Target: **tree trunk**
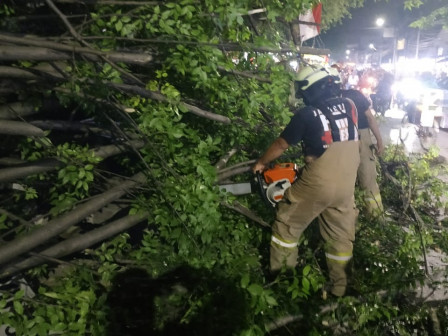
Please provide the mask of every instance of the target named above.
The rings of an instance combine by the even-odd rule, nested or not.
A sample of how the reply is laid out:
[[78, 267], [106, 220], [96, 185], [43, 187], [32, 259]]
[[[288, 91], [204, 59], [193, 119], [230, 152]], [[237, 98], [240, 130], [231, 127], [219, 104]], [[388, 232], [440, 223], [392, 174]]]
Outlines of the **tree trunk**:
[[71, 226], [78, 223], [86, 217], [113, 201], [118, 199], [128, 192], [132, 189], [145, 182], [146, 179], [144, 173], [139, 173], [117, 186], [105, 192], [94, 197], [89, 201], [76, 207], [75, 209], [56, 218], [24, 235], [7, 243], [0, 247], [0, 264], [4, 264], [10, 262], [17, 257], [44, 243], [53, 237], [63, 232]]
[[[137, 86], [115, 83], [109, 83], [109, 86], [126, 92], [131, 93], [137, 94], [143, 97], [152, 99], [161, 102], [167, 102], [167, 98], [160, 93], [147, 90], [144, 88]], [[181, 103], [187, 110], [199, 116], [209, 119], [224, 123], [225, 124], [230, 124], [231, 120], [227, 117], [203, 110], [199, 108], [185, 103]]]
[[15, 121], [3, 120], [0, 124], [0, 134], [20, 135], [24, 136], [33, 137], [42, 137], [45, 135], [43, 130], [26, 122]]
[[[50, 158], [23, 164], [18, 166], [0, 169], [0, 182], [8, 182], [13, 181], [19, 178], [25, 177], [30, 175], [42, 173], [57, 169], [64, 164], [56, 158]], [[92, 149], [95, 155], [104, 159], [124, 152], [131, 148], [142, 148], [145, 142], [138, 140], [134, 141], [127, 142], [120, 144], [108, 145]]]
[[[68, 239], [53, 246], [39, 253], [41, 255], [45, 257], [56, 258], [61, 258], [74, 253], [85, 249], [97, 243], [105, 240], [134, 226], [144, 220], [149, 214], [146, 212], [136, 215], [129, 215], [114, 221], [102, 227], [81, 235]], [[19, 272], [41, 264], [49, 260], [38, 256], [34, 256], [0, 270], [0, 278], [8, 277]]]
[[[38, 52], [43, 52], [43, 48], [53, 49], [53, 55], [63, 55], [55, 51], [60, 51], [69, 52], [69, 57], [72, 53], [81, 54], [88, 58], [93, 55], [106, 57], [113, 62], [121, 62], [139, 65], [146, 65], [152, 61], [153, 59], [152, 55], [143, 52], [137, 53], [111, 52], [102, 51], [91, 48], [82, 47], [75, 45], [68, 45], [54, 42], [41, 38], [18, 37], [0, 33], [0, 41], [27, 46], [28, 47], [10, 47], [13, 48], [28, 48], [30, 53]], [[90, 57], [90, 61], [98, 61], [99, 57]], [[5, 49], [4, 53], [4, 57], [9, 57], [10, 52], [7, 53]], [[17, 57], [11, 60], [21, 60]], [[39, 49], [30, 48], [30, 46], [35, 47]], [[22, 49], [22, 55], [25, 51], [25, 49]], [[23, 55], [23, 57], [34, 57], [32, 56], [27, 56]], [[0, 54], [0, 60], [1, 58], [1, 52]]]

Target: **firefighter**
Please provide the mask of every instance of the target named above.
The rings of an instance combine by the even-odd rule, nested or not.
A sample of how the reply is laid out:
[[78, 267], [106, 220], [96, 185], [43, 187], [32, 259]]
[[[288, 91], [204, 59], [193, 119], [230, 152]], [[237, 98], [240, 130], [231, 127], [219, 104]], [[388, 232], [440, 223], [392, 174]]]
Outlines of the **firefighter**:
[[[384, 150], [383, 142], [377, 122], [371, 111], [371, 103], [359, 90], [349, 89], [341, 91], [342, 96], [351, 99], [354, 103], [357, 109], [358, 115], [358, 130], [360, 137], [360, 164], [358, 168], [357, 182], [360, 188], [364, 193], [364, 201], [367, 214], [371, 219], [379, 216], [383, 213], [383, 206], [380, 191], [377, 182], [376, 159], [375, 155], [381, 155]], [[332, 72], [338, 82], [338, 74], [336, 66], [332, 68], [336, 72]], [[372, 143], [371, 131], [376, 140], [376, 144]]]
[[318, 219], [320, 233], [325, 242], [326, 259], [330, 278], [330, 292], [336, 296], [344, 296], [347, 286], [347, 267], [352, 257], [353, 243], [355, 236], [355, 224], [357, 213], [354, 203], [354, 191], [358, 165], [360, 160], [357, 124], [357, 112], [353, 102], [340, 96], [340, 89], [329, 69], [319, 66], [305, 66], [298, 72], [296, 81], [297, 95], [302, 97], [306, 106], [297, 111], [280, 135], [270, 146], [253, 167], [253, 173], [265, 170], [270, 162], [278, 158], [289, 146], [301, 143], [304, 151], [305, 164], [299, 177], [286, 191], [283, 199], [277, 206], [276, 219], [273, 225], [270, 248], [270, 268], [272, 272], [279, 271], [284, 265], [289, 268], [294, 268], [298, 262], [298, 242], [302, 233], [314, 219]]

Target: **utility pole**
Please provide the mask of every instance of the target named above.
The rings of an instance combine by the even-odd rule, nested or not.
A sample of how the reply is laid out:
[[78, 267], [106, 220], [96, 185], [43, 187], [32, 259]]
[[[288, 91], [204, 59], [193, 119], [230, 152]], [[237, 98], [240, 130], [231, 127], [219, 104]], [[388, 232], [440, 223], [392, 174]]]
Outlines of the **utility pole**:
[[419, 49], [420, 33], [420, 28], [418, 28], [417, 35], [416, 48], [415, 59], [418, 60], [419, 54]]
[[394, 80], [396, 76], [397, 52], [397, 41], [396, 32], [394, 32], [393, 45], [393, 68]]

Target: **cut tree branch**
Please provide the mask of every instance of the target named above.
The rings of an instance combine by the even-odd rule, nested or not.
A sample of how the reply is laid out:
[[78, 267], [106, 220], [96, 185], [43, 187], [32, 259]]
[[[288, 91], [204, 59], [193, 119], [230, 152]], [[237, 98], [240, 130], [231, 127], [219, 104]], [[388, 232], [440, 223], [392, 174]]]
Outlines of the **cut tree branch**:
[[261, 82], [272, 83], [272, 81], [268, 78], [261, 77], [252, 73], [247, 72], [243, 72], [230, 69], [229, 70], [221, 66], [218, 66], [219, 71], [236, 75], [247, 78], [249, 78], [257, 80]]
[[218, 172], [217, 181], [218, 183], [224, 181], [229, 178], [233, 176], [245, 173], [251, 171], [252, 165], [257, 161], [255, 160], [252, 160], [248, 161], [242, 162], [230, 167], [224, 168], [219, 171]]
[[215, 169], [218, 170], [218, 171], [226, 166], [231, 157], [237, 153], [237, 149], [233, 148], [228, 152], [228, 153], [219, 159], [219, 160], [215, 165]]
[[[213, 47], [225, 51], [250, 51], [268, 53], [273, 53], [282, 54], [287, 53], [319, 55], [328, 55], [331, 51], [328, 49], [321, 49], [305, 46], [298, 46], [294, 48], [284, 48], [262, 47], [248, 43], [243, 44], [233, 43], [221, 43], [203, 42], [180, 40], [154, 39], [146, 39], [119, 37], [113, 37], [113, 38], [114, 40], [129, 41], [136, 43], [149, 44], [147, 43], [158, 44], [180, 44], [184, 45], [207, 46]], [[86, 40], [98, 40], [111, 39], [112, 37], [95, 36], [90, 36], [88, 37], [82, 37]], [[0, 35], [0, 41], [1, 39], [1, 33]]]
[[19, 272], [41, 264], [50, 258], [61, 258], [66, 256], [83, 250], [109, 238], [136, 225], [148, 217], [149, 213], [145, 212], [137, 215], [129, 215], [114, 221], [97, 229], [95, 229], [87, 233], [73, 237], [57, 244], [43, 251], [36, 255], [17, 263], [15, 263], [0, 270], [0, 278], [8, 277]]
[[[138, 94], [143, 97], [152, 99], [161, 102], [168, 102], [168, 99], [160, 93], [147, 90], [141, 87], [132, 85], [115, 83], [106, 83], [111, 87], [130, 93]], [[227, 117], [203, 110], [197, 107], [190, 105], [186, 103], [179, 103], [192, 113], [205, 118], [216, 121], [226, 124], [230, 124], [231, 120]]]
[[0, 169], [0, 182], [10, 182], [15, 180], [19, 178], [25, 177], [31, 175], [43, 173], [56, 169], [63, 165], [63, 163], [56, 159], [49, 158], [37, 161], [29, 162], [17, 166], [5, 168]]
[[[0, 45], [0, 61], [22, 61], [26, 60], [29, 61], [64, 61], [73, 59], [73, 50], [65, 51], [58, 51], [53, 49], [42, 47], [32, 46], [34, 47], [20, 46]], [[138, 54], [134, 53], [120, 53], [115, 52], [107, 54], [107, 59], [115, 62], [121, 62], [129, 64], [142, 65], [146, 65], [154, 60], [153, 59], [152, 55], [141, 53]], [[100, 55], [93, 55], [87, 52], [81, 53], [84, 57], [90, 61], [97, 62], [101, 59]]]
[[37, 75], [33, 73], [28, 70], [21, 69], [7, 66], [0, 66], [0, 78], [14, 78], [28, 80], [37, 80], [41, 78]]
[[85, 133], [89, 132], [106, 136], [111, 137], [113, 133], [109, 130], [92, 125], [86, 124], [81, 122], [60, 120], [33, 120], [35, 121], [30, 121], [30, 125], [31, 124], [44, 130], [53, 130], [66, 131], [81, 132]]
[[43, 137], [45, 134], [43, 130], [26, 122], [17, 121], [3, 120], [0, 124], [0, 134], [18, 135], [32, 137]]
[[39, 111], [34, 105], [26, 102], [17, 102], [13, 103], [7, 104], [0, 106], [0, 119], [14, 119], [35, 114], [37, 114]]
[[28, 252], [52, 238], [63, 232], [73, 225], [76, 224], [91, 214], [113, 201], [118, 199], [128, 192], [132, 189], [145, 182], [146, 178], [143, 173], [138, 173], [129, 179], [124, 181], [120, 184], [101, 194], [95, 196], [89, 201], [78, 206], [74, 209], [58, 217], [22, 236], [0, 246], [0, 264], [8, 263], [22, 254]]
[[[49, 158], [33, 162], [29, 162], [17, 166], [0, 169], [0, 182], [9, 182], [19, 178], [35, 174], [43, 173], [57, 169], [64, 164], [56, 158]], [[108, 145], [99, 147], [93, 150], [95, 155], [104, 159], [113, 155], [119, 154], [130, 148], [142, 148], [145, 142], [138, 140], [122, 143], [120, 144]]]
[[233, 176], [245, 173], [251, 171], [251, 166], [245, 166], [243, 167], [239, 167], [225, 172], [218, 175], [218, 182], [224, 181], [229, 178]]
[[257, 215], [246, 207], [243, 206], [243, 205], [236, 201], [234, 201], [232, 205], [228, 203], [224, 202], [220, 203], [224, 206], [241, 214], [245, 216], [264, 227], [270, 229], [271, 227], [270, 225]]
[[85, 56], [89, 55], [103, 56], [114, 62], [121, 62], [139, 65], [145, 65], [153, 61], [152, 55], [143, 53], [134, 53], [112, 52], [96, 50], [86, 47], [82, 47], [75, 45], [70, 45], [49, 41], [38, 37], [34, 38], [24, 37], [23, 36], [17, 37], [3, 33], [0, 33], [0, 41], [15, 44], [28, 46], [32, 46], [40, 48], [46, 48], [72, 53], [81, 54]]
[[7, 166], [14, 166], [26, 163], [27, 162], [23, 160], [18, 158], [12, 157], [4, 157], [0, 158], [0, 165]]

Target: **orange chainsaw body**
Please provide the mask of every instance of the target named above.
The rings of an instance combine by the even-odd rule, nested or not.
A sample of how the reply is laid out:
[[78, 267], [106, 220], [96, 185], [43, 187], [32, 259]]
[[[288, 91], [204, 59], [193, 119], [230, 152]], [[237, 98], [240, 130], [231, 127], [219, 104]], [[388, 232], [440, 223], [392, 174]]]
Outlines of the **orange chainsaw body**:
[[267, 170], [263, 172], [264, 181], [265, 185], [263, 186], [264, 194], [262, 197], [266, 200], [274, 207], [278, 202], [282, 200], [285, 192], [292, 184], [296, 180], [298, 171], [296, 163], [288, 163], [282, 163], [274, 165], [274, 167]]
[[277, 203], [282, 200], [285, 192], [294, 182], [297, 179], [298, 173], [297, 165], [295, 163], [287, 162], [276, 164], [273, 167], [262, 172], [257, 171], [252, 181], [248, 183], [233, 183], [220, 185], [221, 189], [225, 190], [234, 194], [235, 195], [243, 195], [251, 193], [256, 189], [266, 204], [275, 207]]
[[267, 170], [263, 173], [266, 184], [270, 184], [280, 180], [287, 179], [289, 180], [291, 184], [294, 182], [297, 176], [297, 164], [288, 162], [290, 163], [283, 163], [275, 164], [274, 167]]

